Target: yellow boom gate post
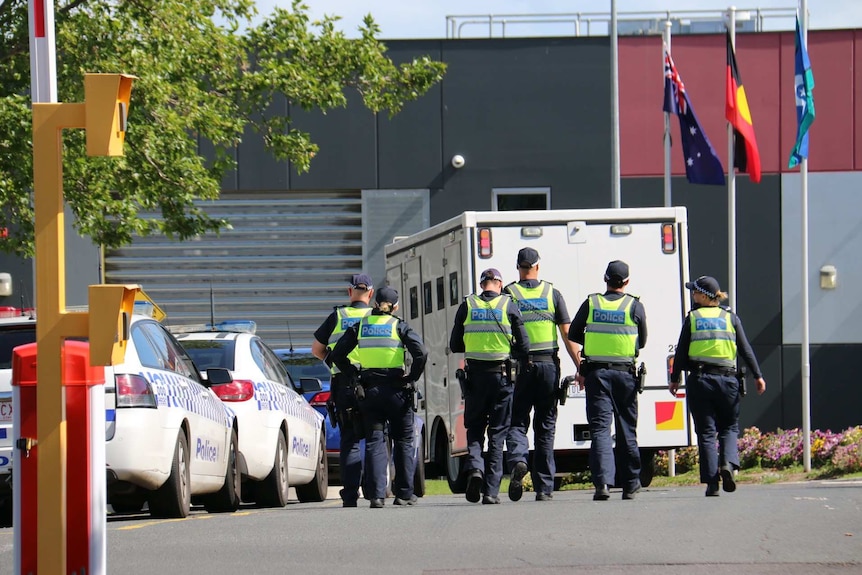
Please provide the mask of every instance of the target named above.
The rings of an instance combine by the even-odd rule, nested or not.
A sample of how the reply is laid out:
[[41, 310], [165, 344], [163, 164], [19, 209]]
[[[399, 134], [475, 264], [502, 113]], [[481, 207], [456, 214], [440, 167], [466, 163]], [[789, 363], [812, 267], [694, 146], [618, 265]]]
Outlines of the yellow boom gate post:
[[[92, 312], [66, 311], [65, 283], [64, 208], [62, 152], [62, 129], [85, 128], [87, 152], [90, 156], [122, 156], [133, 76], [118, 74], [85, 74], [85, 103], [33, 103], [33, 150], [35, 213], [35, 238], [38, 384], [36, 398], [37, 432], [35, 454], [38, 468], [37, 495], [37, 549], [39, 574], [66, 575], [66, 425], [64, 409], [62, 349], [65, 338], [91, 338], [91, 365], [110, 365], [120, 354], [113, 351], [123, 346], [128, 335], [123, 316], [132, 312], [121, 309], [125, 304], [133, 305], [134, 298], [123, 297], [122, 289], [136, 289], [131, 286], [90, 286], [89, 309], [99, 306], [98, 320]], [[100, 296], [101, 301], [94, 301], [94, 295]], [[93, 320], [102, 322], [95, 326]]]

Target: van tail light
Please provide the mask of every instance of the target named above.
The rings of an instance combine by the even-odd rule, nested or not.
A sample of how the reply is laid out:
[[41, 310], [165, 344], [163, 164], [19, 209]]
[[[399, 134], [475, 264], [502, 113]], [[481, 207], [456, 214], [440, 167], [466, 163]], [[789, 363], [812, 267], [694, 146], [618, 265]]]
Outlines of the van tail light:
[[309, 402], [309, 405], [316, 407], [325, 407], [331, 396], [331, 391], [322, 391], [317, 393], [313, 396]]
[[483, 259], [487, 259], [492, 257], [493, 253], [491, 230], [490, 228], [480, 228], [478, 231], [479, 248], [478, 253], [479, 257]]
[[240, 402], [248, 400], [254, 397], [254, 385], [252, 381], [248, 380], [235, 380], [230, 383], [215, 385], [210, 388], [222, 401], [229, 402]]
[[661, 225], [661, 231], [662, 253], [669, 254], [675, 253], [676, 249], [676, 238], [674, 224], [670, 223], [666, 223]]
[[116, 391], [116, 396], [117, 407], [135, 407], [156, 408], [156, 400], [149, 382], [143, 377], [139, 375], [127, 374], [115, 375]]

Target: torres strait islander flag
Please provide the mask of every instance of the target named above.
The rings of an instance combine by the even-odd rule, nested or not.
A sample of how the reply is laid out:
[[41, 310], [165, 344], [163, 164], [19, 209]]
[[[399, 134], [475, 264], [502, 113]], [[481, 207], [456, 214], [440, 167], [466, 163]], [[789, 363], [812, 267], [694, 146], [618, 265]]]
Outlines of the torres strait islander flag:
[[732, 125], [734, 134], [734, 167], [740, 171], [748, 173], [751, 181], [757, 183], [761, 182], [761, 160], [755, 136], [752, 119], [745, 91], [739, 73], [736, 62], [734, 48], [728, 30], [727, 37], [726, 105], [726, 119]]

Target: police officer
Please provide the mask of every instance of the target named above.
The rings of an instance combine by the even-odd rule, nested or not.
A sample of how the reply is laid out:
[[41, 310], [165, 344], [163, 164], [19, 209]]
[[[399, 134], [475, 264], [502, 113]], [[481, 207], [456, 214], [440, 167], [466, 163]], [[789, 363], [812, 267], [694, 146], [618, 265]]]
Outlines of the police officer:
[[557, 392], [560, 376], [557, 331], [562, 335], [568, 353], [577, 366], [575, 343], [567, 340], [570, 318], [563, 296], [551, 283], [538, 279], [540, 256], [534, 248], [526, 247], [518, 252], [516, 264], [521, 281], [507, 285], [505, 290], [518, 304], [530, 342], [528, 363], [519, 370], [514, 392], [511, 424], [507, 438], [511, 478], [508, 491], [510, 500], [519, 501], [523, 493], [523, 479], [527, 472], [528, 441], [527, 433], [530, 423], [530, 411], [534, 410], [534, 455], [531, 476], [537, 501], [548, 501], [552, 499], [555, 471], [554, 442], [557, 413]]
[[[414, 384], [422, 375], [427, 358], [427, 352], [419, 335], [404, 321], [391, 314], [398, 308], [398, 292], [387, 285], [377, 292], [375, 309], [346, 331], [333, 350], [331, 359], [343, 373], [356, 368], [351, 365], [350, 355], [354, 350], [360, 367], [357, 390], [366, 433], [365, 463], [367, 476], [366, 483], [371, 508], [383, 508], [386, 495], [388, 461], [384, 429], [388, 423], [390, 436], [394, 443], [393, 449], [395, 505], [414, 505], [417, 499], [413, 492], [413, 478], [415, 466], [425, 464], [414, 460]], [[405, 347], [412, 359], [409, 372], [405, 372]]]
[[[636, 433], [638, 416], [637, 383], [635, 377], [635, 361], [647, 338], [645, 309], [637, 298], [624, 292], [629, 280], [629, 267], [625, 262], [616, 260], [609, 263], [604, 276], [607, 291], [603, 294], [592, 294], [583, 302], [570, 327], [568, 338], [583, 347], [579, 365], [578, 383], [585, 386], [587, 415], [592, 439], [589, 458], [591, 474], [595, 488], [594, 501], [604, 501], [610, 498], [608, 486], [616, 483], [617, 471], [623, 491], [622, 499], [634, 499], [641, 486], [639, 478], [641, 463]], [[617, 470], [611, 442], [610, 428], [612, 420], [616, 421], [616, 448], [622, 469]]]
[[[468, 447], [466, 500], [475, 503], [482, 499], [483, 504], [499, 504], [499, 490], [503, 472], [503, 446], [511, 420], [513, 385], [511, 355], [520, 361], [526, 361], [529, 348], [529, 340], [516, 303], [507, 295], [502, 294], [502, 276], [498, 270], [492, 268], [483, 271], [480, 277], [481, 295], [469, 295], [457, 310], [449, 344], [450, 352], [465, 354], [467, 381], [464, 391], [465, 401], [464, 421]], [[486, 428], [488, 435], [488, 450], [484, 461], [482, 454]]]
[[[686, 282], [685, 287], [691, 291], [694, 306], [684, 322], [676, 349], [669, 390], [675, 397], [680, 386], [680, 374], [684, 369], [690, 373], [687, 379], [687, 395], [698, 438], [700, 480], [707, 485], [705, 496], [719, 496], [719, 477], [725, 492], [733, 492], [736, 488], [734, 475], [739, 466], [737, 446], [741, 380], [738, 376], [737, 353], [741, 356], [754, 375], [758, 394], [765, 393], [766, 385], [755, 356], [738, 317], [727, 308], [719, 305], [727, 296], [713, 277], [701, 276], [693, 282]], [[720, 453], [716, 451], [716, 439], [719, 444]]]
[[337, 415], [337, 422], [340, 429], [340, 445], [339, 460], [342, 486], [340, 493], [343, 507], [356, 507], [362, 474], [362, 462], [359, 443], [361, 439], [360, 427], [361, 421], [357, 403], [348, 378], [335, 367], [327, 356], [348, 328], [356, 323], [371, 311], [370, 302], [374, 292], [372, 280], [367, 274], [353, 274], [348, 289], [350, 301], [349, 306], [337, 306], [315, 332], [312, 344], [312, 353], [318, 358], [327, 362], [332, 372], [330, 391]]

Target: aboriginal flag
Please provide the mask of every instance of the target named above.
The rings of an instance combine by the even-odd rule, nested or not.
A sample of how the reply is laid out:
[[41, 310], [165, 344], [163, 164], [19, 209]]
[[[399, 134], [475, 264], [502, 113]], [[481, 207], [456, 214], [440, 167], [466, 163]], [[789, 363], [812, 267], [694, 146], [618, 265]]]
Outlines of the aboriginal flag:
[[733, 46], [728, 30], [727, 37], [726, 107], [726, 119], [732, 125], [734, 134], [734, 167], [740, 171], [748, 173], [751, 181], [759, 183], [761, 179], [761, 162], [755, 135], [751, 114], [743, 85], [738, 70]]

